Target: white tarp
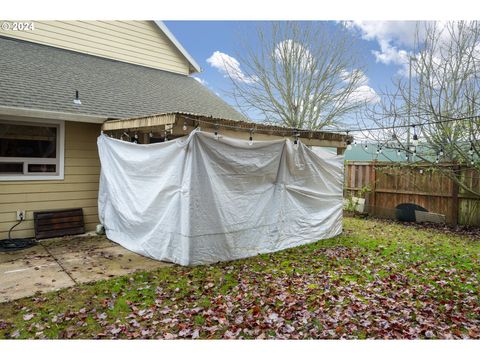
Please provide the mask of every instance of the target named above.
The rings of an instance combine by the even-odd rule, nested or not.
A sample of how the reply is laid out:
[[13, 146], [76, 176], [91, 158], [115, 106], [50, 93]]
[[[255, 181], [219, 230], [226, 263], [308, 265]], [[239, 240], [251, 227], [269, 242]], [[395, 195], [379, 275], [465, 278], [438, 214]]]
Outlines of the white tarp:
[[195, 265], [237, 259], [280, 250], [335, 236], [342, 232], [343, 157], [327, 154], [319, 156], [300, 142], [297, 147], [288, 139], [273, 141], [256, 141], [250, 146], [246, 140], [221, 137], [216, 140], [213, 134], [196, 131], [187, 136], [170, 142], [144, 145], [129, 143], [102, 135], [97, 139], [101, 165], [101, 174], [99, 196], [99, 217], [106, 230], [107, 237], [134, 252], [156, 259], [184, 265]]

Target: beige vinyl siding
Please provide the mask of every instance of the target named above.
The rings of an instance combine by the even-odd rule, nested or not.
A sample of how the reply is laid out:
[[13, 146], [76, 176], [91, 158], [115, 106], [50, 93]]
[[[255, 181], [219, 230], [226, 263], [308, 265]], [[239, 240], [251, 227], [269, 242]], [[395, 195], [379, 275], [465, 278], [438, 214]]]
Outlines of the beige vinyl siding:
[[130, 63], [188, 75], [190, 66], [186, 59], [161, 30], [157, 27], [153, 21], [34, 21], [34, 31], [7, 31], [0, 29], [0, 35], [71, 50]]
[[7, 237], [9, 228], [16, 223], [16, 210], [26, 210], [26, 220], [16, 227], [12, 233], [12, 237], [27, 237], [34, 236], [33, 212], [36, 211], [83, 207], [86, 230], [91, 232], [99, 222], [98, 217], [97, 201], [99, 181], [100, 165], [97, 149], [96, 141], [100, 131], [101, 125], [75, 122], [65, 122], [65, 176], [63, 180], [44, 181], [40, 180], [30, 181], [0, 181], [0, 240]]

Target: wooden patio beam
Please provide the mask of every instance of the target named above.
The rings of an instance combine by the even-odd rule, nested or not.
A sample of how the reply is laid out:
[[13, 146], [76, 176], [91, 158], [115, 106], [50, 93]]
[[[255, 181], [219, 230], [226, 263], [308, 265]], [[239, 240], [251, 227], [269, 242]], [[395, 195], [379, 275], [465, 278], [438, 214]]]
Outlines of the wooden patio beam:
[[[293, 139], [297, 129], [280, 127], [280, 126], [249, 122], [245, 121], [238, 121], [179, 113], [170, 113], [129, 119], [113, 120], [106, 121], [102, 126], [102, 131], [134, 130], [139, 131], [150, 131], [152, 128], [171, 125], [172, 135], [182, 136], [189, 134], [196, 125], [204, 131], [211, 132], [217, 130], [221, 133], [230, 136], [239, 137], [238, 132], [243, 133], [242, 137], [248, 138], [251, 130], [254, 129], [253, 138], [259, 140], [271, 140], [288, 137]], [[301, 142], [309, 146], [328, 147], [337, 148], [337, 154], [343, 154], [346, 148], [346, 142], [351, 136], [335, 133], [316, 131], [310, 131], [306, 132], [299, 132], [299, 138]], [[183, 130], [183, 124], [186, 124], [188, 130]]]
[[102, 127], [102, 131], [110, 131], [121, 130], [136, 129], [138, 130], [143, 128], [146, 129], [153, 127], [169, 125], [175, 124], [176, 120], [176, 114], [168, 114], [166, 115], [161, 115], [151, 116], [133, 119], [109, 120], [103, 123]]

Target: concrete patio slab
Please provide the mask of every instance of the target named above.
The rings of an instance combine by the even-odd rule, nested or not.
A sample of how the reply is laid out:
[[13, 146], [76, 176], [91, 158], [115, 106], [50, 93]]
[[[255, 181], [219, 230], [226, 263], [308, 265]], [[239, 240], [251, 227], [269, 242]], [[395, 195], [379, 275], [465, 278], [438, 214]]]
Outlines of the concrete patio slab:
[[144, 257], [127, 250], [103, 236], [78, 236], [52, 239], [41, 241], [40, 244], [31, 248], [7, 253], [0, 253], [0, 302], [5, 302], [33, 295], [38, 292], [44, 293], [72, 286], [76, 284], [102, 280], [135, 272], [152, 270], [162, 267], [172, 265]]
[[42, 293], [56, 290], [74, 285], [73, 280], [65, 273], [61, 267], [48, 253], [42, 246], [37, 245], [35, 247], [13, 253], [0, 254], [0, 302], [4, 302], [28, 296], [31, 296], [38, 292]]
[[107, 239], [106, 236], [88, 235], [83, 235], [81, 236], [65, 237], [42, 240], [41, 243], [53, 256], [59, 255], [64, 253], [73, 252], [90, 251], [101, 248], [114, 246], [118, 246], [117, 244]]
[[150, 259], [131, 252], [117, 245], [107, 247], [103, 247], [81, 251], [69, 252], [65, 252], [55, 255], [57, 260], [77, 283], [84, 283], [119, 276], [138, 271], [152, 270], [161, 267], [169, 265], [169, 264]]

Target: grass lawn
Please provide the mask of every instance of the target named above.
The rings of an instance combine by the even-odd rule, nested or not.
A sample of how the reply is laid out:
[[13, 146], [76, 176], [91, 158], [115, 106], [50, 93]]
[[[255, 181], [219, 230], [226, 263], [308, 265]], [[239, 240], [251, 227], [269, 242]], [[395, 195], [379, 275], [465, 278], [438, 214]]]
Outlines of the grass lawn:
[[336, 238], [280, 252], [232, 262], [190, 268], [175, 266], [80, 286], [41, 296], [0, 304], [0, 338], [296, 338], [480, 338], [480, 240], [433, 229], [424, 229], [381, 221], [346, 218], [342, 235]]

